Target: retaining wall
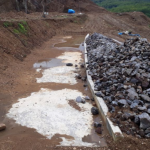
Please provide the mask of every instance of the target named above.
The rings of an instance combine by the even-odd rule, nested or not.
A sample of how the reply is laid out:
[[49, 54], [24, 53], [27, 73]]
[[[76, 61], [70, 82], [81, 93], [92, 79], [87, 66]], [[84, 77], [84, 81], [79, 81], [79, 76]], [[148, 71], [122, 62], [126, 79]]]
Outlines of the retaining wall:
[[89, 35], [88, 33], [86, 37], [85, 36], [84, 47], [85, 47], [84, 56], [85, 60], [86, 72], [88, 85], [92, 93], [92, 95], [95, 101], [101, 115], [109, 132], [109, 133], [113, 138], [115, 140], [120, 137], [123, 137], [123, 135], [119, 127], [114, 125], [113, 124], [111, 120], [109, 119], [108, 114], [109, 110], [108, 112], [108, 108], [105, 102], [102, 98], [96, 96], [95, 93], [97, 91], [94, 91], [94, 84], [90, 75], [88, 75], [88, 71], [90, 70], [87, 70], [88, 60], [86, 46], [87, 48], [86, 41], [85, 43], [86, 39], [90, 36]]

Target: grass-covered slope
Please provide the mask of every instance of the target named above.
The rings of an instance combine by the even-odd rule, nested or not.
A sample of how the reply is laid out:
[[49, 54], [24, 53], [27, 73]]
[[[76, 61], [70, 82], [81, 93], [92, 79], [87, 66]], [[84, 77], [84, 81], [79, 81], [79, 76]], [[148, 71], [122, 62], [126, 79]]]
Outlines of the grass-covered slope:
[[127, 12], [136, 11], [140, 11], [144, 13], [148, 16], [150, 17], [150, 0], [91, 0], [94, 2], [100, 6], [101, 6], [113, 12]]

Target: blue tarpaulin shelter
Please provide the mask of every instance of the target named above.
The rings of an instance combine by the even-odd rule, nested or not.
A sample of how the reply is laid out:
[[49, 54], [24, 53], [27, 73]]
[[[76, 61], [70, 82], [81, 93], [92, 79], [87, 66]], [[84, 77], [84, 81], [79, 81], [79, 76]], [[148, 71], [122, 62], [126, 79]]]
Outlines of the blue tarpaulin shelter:
[[68, 13], [71, 14], [75, 13], [75, 10], [71, 9], [68, 9]]

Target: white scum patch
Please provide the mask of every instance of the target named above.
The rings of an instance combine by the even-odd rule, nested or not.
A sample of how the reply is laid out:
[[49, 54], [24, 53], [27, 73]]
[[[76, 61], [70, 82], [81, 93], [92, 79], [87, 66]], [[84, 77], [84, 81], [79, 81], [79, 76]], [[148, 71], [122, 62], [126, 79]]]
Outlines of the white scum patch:
[[62, 59], [64, 63], [73, 63], [74, 65], [80, 62], [81, 59], [82, 61], [81, 57], [82, 53], [80, 52], [66, 52], [64, 53], [63, 54], [63, 55], [57, 57], [58, 59]]
[[37, 79], [37, 83], [56, 82], [54, 83], [65, 83], [73, 85], [77, 83], [76, 79], [75, 78], [76, 74], [77, 75], [75, 72], [76, 70], [74, 65], [79, 63], [80, 62], [82, 53], [80, 52], [66, 52], [62, 55], [58, 57], [56, 58], [58, 59], [62, 59], [63, 61], [61, 62], [68, 63], [73, 63], [73, 66], [60, 66], [46, 69], [42, 72], [43, 76], [40, 78], [35, 78]]
[[63, 140], [60, 144], [63, 146], [70, 146], [68, 145], [77, 146], [92, 146], [96, 145], [93, 143], [89, 143], [81, 141], [83, 137], [89, 135], [91, 132], [93, 119], [90, 110], [92, 106], [88, 103], [83, 104], [81, 103], [77, 103], [77, 104], [81, 109], [81, 111], [77, 110], [68, 104], [69, 100], [75, 100], [77, 96], [83, 96], [82, 93], [76, 90], [66, 89], [55, 91], [54, 91], [47, 89], [42, 89], [38, 92], [32, 93], [29, 97], [20, 99], [19, 98], [18, 103], [14, 104], [7, 114], [8, 117], [13, 119], [19, 124], [27, 127], [36, 129], [37, 132], [44, 136], [45, 136], [50, 139], [56, 134], [72, 136], [74, 138], [70, 139], [65, 139], [63, 136], [62, 139]]
[[37, 70], [36, 68], [36, 72], [40, 72], [42, 70], [38, 68]]
[[61, 83], [65, 83], [73, 85], [77, 83], [76, 78], [75, 80], [76, 73], [74, 73], [75, 69], [76, 68], [65, 66], [59, 66], [61, 67], [56, 67], [48, 69], [46, 69], [42, 72], [43, 76], [40, 78], [35, 78], [37, 79], [37, 83], [45, 83], [50, 82]]

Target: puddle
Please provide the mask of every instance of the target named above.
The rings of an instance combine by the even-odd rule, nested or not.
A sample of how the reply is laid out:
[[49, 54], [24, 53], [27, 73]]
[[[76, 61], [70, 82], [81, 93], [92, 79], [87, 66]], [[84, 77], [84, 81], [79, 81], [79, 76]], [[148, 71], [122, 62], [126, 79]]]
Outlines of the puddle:
[[76, 146], [97, 146], [93, 143], [82, 142], [82, 137], [87, 136], [91, 133], [92, 124], [93, 120], [92, 116], [90, 112], [91, 106], [91, 104], [87, 103], [83, 104], [81, 103], [77, 103], [78, 107], [80, 107], [80, 111], [70, 106], [69, 101], [71, 99], [75, 101], [76, 97], [81, 96], [83, 96], [82, 93], [76, 90], [64, 89], [56, 91], [51, 90], [47, 89], [41, 89], [39, 92], [33, 93], [28, 97], [27, 98], [23, 98], [18, 100], [18, 103], [14, 104], [7, 115], [10, 118], [14, 119], [17, 123], [27, 127], [36, 129], [37, 132], [45, 136], [50, 139], [56, 134], [66, 135], [71, 136], [74, 138], [72, 139], [67, 139], [63, 137], [61, 137], [63, 142], [59, 143], [63, 146], [71, 146], [69, 145]]
[[51, 82], [60, 83], [64, 83], [73, 85], [77, 83], [75, 76], [78, 75], [74, 72], [76, 71], [75, 66], [75, 64], [79, 63], [81, 59], [81, 53], [79, 52], [66, 52], [64, 53], [58, 57], [56, 58], [62, 61], [64, 63], [71, 63], [74, 65], [72, 66], [60, 66], [47, 69], [46, 69], [42, 72], [43, 76], [40, 78], [35, 78], [37, 79], [37, 83], [44, 83]]
[[84, 43], [81, 43], [79, 46], [79, 50], [83, 52], [84, 52]]
[[85, 37], [86, 36], [75, 36], [71, 37], [68, 37], [66, 41], [66, 37], [64, 37], [63, 43], [59, 43], [54, 45], [56, 47], [70, 47], [79, 48], [79, 45], [84, 41]]
[[38, 62], [33, 65], [33, 68], [37, 69], [42, 68], [40, 69], [45, 69], [54, 67], [58, 66], [62, 66], [64, 63], [63, 64], [61, 59], [53, 58], [52, 59], [48, 60], [50, 59], [46, 60], [42, 60]]

